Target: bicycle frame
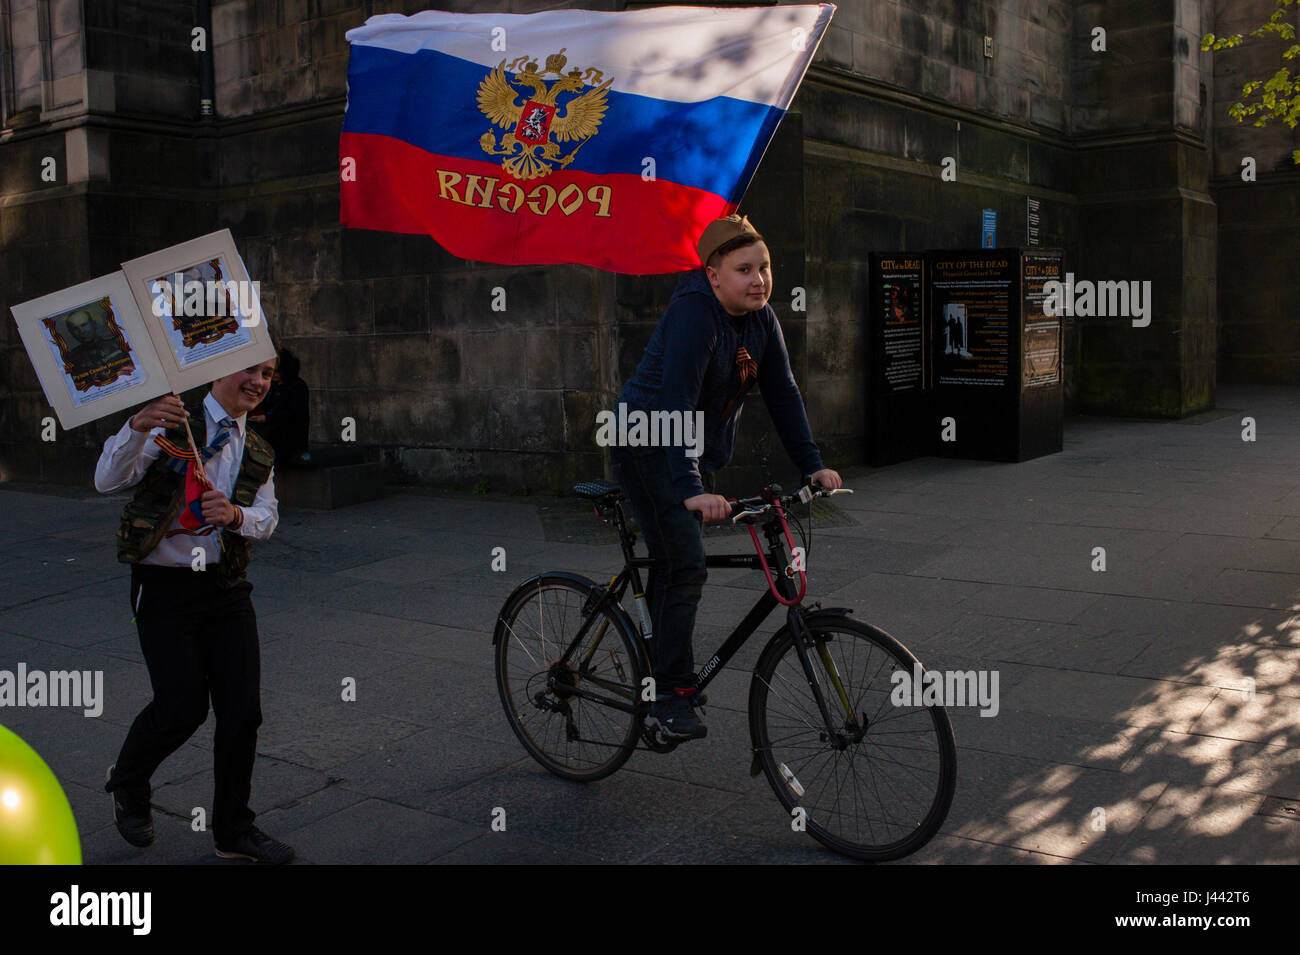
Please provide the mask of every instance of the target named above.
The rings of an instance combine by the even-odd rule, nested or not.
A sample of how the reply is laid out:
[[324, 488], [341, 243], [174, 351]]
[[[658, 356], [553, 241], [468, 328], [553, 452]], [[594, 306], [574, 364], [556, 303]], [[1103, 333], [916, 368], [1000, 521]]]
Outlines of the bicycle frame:
[[[795, 574], [786, 545], [790, 532], [780, 507], [762, 526], [769, 547], [766, 562], [751, 526], [756, 553], [706, 555], [706, 567], [763, 570], [770, 584], [750, 610], [697, 674], [697, 693], [705, 689], [780, 603], [787, 606], [787, 628], [791, 631], [797, 653], [828, 732], [835, 737], [844, 727], [834, 721], [805, 644], [813, 638], [806, 619], [809, 613], [802, 608], [803, 586], [797, 592], [792, 579]], [[635, 536], [627, 528], [621, 505], [615, 505], [613, 516], [626, 562], [622, 571], [605, 587], [598, 587], [596, 602], [589, 601], [583, 610], [584, 623], [559, 662], [566, 665], [598, 614], [607, 607], [621, 608], [621, 599], [630, 585], [637, 601], [645, 601], [640, 569], [653, 567], [653, 559], [634, 555]], [[824, 641], [815, 641], [818, 655], [851, 727], [856, 729], [857, 717]], [[637, 704], [625, 704], [579, 688], [568, 688], [568, 692], [629, 712], [638, 712]], [[583, 660], [584, 670], [594, 656], [605, 634], [600, 632]], [[641, 654], [648, 661], [644, 634], [639, 626], [635, 627]], [[777, 574], [770, 573], [768, 568], [783, 568]]]

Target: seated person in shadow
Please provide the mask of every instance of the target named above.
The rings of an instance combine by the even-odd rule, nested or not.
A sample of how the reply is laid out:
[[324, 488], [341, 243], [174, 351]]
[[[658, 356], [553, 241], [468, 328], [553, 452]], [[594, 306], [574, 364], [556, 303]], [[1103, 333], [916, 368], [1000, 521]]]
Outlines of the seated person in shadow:
[[309, 389], [299, 375], [300, 362], [288, 348], [281, 348], [276, 375], [264, 400], [249, 417], [250, 426], [269, 442], [275, 450], [277, 462], [283, 462], [283, 466], [310, 466], [311, 460], [308, 448], [309, 416]]

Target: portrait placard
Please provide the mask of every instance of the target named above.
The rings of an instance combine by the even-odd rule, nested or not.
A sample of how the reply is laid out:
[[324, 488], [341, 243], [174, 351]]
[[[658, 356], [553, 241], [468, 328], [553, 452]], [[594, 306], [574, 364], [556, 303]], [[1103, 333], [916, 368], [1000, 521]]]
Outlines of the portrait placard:
[[47, 400], [65, 430], [158, 397], [172, 389], [124, 273], [116, 272], [11, 307], [25, 348], [37, 374]]
[[172, 389], [176, 394], [275, 357], [275, 351], [260, 306], [258, 283], [251, 281], [228, 228], [124, 263], [122, 268]]

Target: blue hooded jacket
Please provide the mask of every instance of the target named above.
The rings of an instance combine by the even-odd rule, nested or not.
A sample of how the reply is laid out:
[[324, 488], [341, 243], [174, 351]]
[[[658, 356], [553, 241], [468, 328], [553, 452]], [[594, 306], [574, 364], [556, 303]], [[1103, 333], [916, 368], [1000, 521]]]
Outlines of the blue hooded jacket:
[[[629, 411], [704, 411], [703, 451], [698, 459], [686, 456], [686, 447], [666, 448], [675, 493], [680, 501], [705, 493], [699, 471], [715, 471], [726, 465], [732, 455], [745, 396], [739, 398], [724, 421], [722, 412], [742, 387], [742, 376], [736, 361], [737, 348], [743, 346], [758, 365], [757, 383], [787, 453], [805, 476], [824, 467], [810, 430], [803, 401], [790, 368], [788, 354], [775, 312], [769, 305], [741, 316], [730, 316], [718, 300], [703, 270], [694, 270], [680, 281], [633, 377], [626, 383], [617, 401], [627, 404]], [[747, 392], [753, 380], [744, 384]]]

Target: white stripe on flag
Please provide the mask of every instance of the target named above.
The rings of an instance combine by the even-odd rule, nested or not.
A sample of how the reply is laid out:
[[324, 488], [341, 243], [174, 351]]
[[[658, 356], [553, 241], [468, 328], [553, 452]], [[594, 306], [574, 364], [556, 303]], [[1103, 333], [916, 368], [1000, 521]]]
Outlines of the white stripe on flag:
[[822, 4], [731, 9], [683, 7], [664, 7], [618, 12], [562, 10], [530, 14], [458, 14], [430, 10], [407, 17], [399, 14], [376, 15], [345, 35], [351, 43], [413, 53], [422, 49], [436, 50], [489, 68], [526, 54], [543, 66], [547, 57], [565, 48], [565, 71], [594, 67], [614, 77], [613, 90], [680, 102], [696, 102], [723, 95], [787, 109], [836, 7], [831, 3]]

